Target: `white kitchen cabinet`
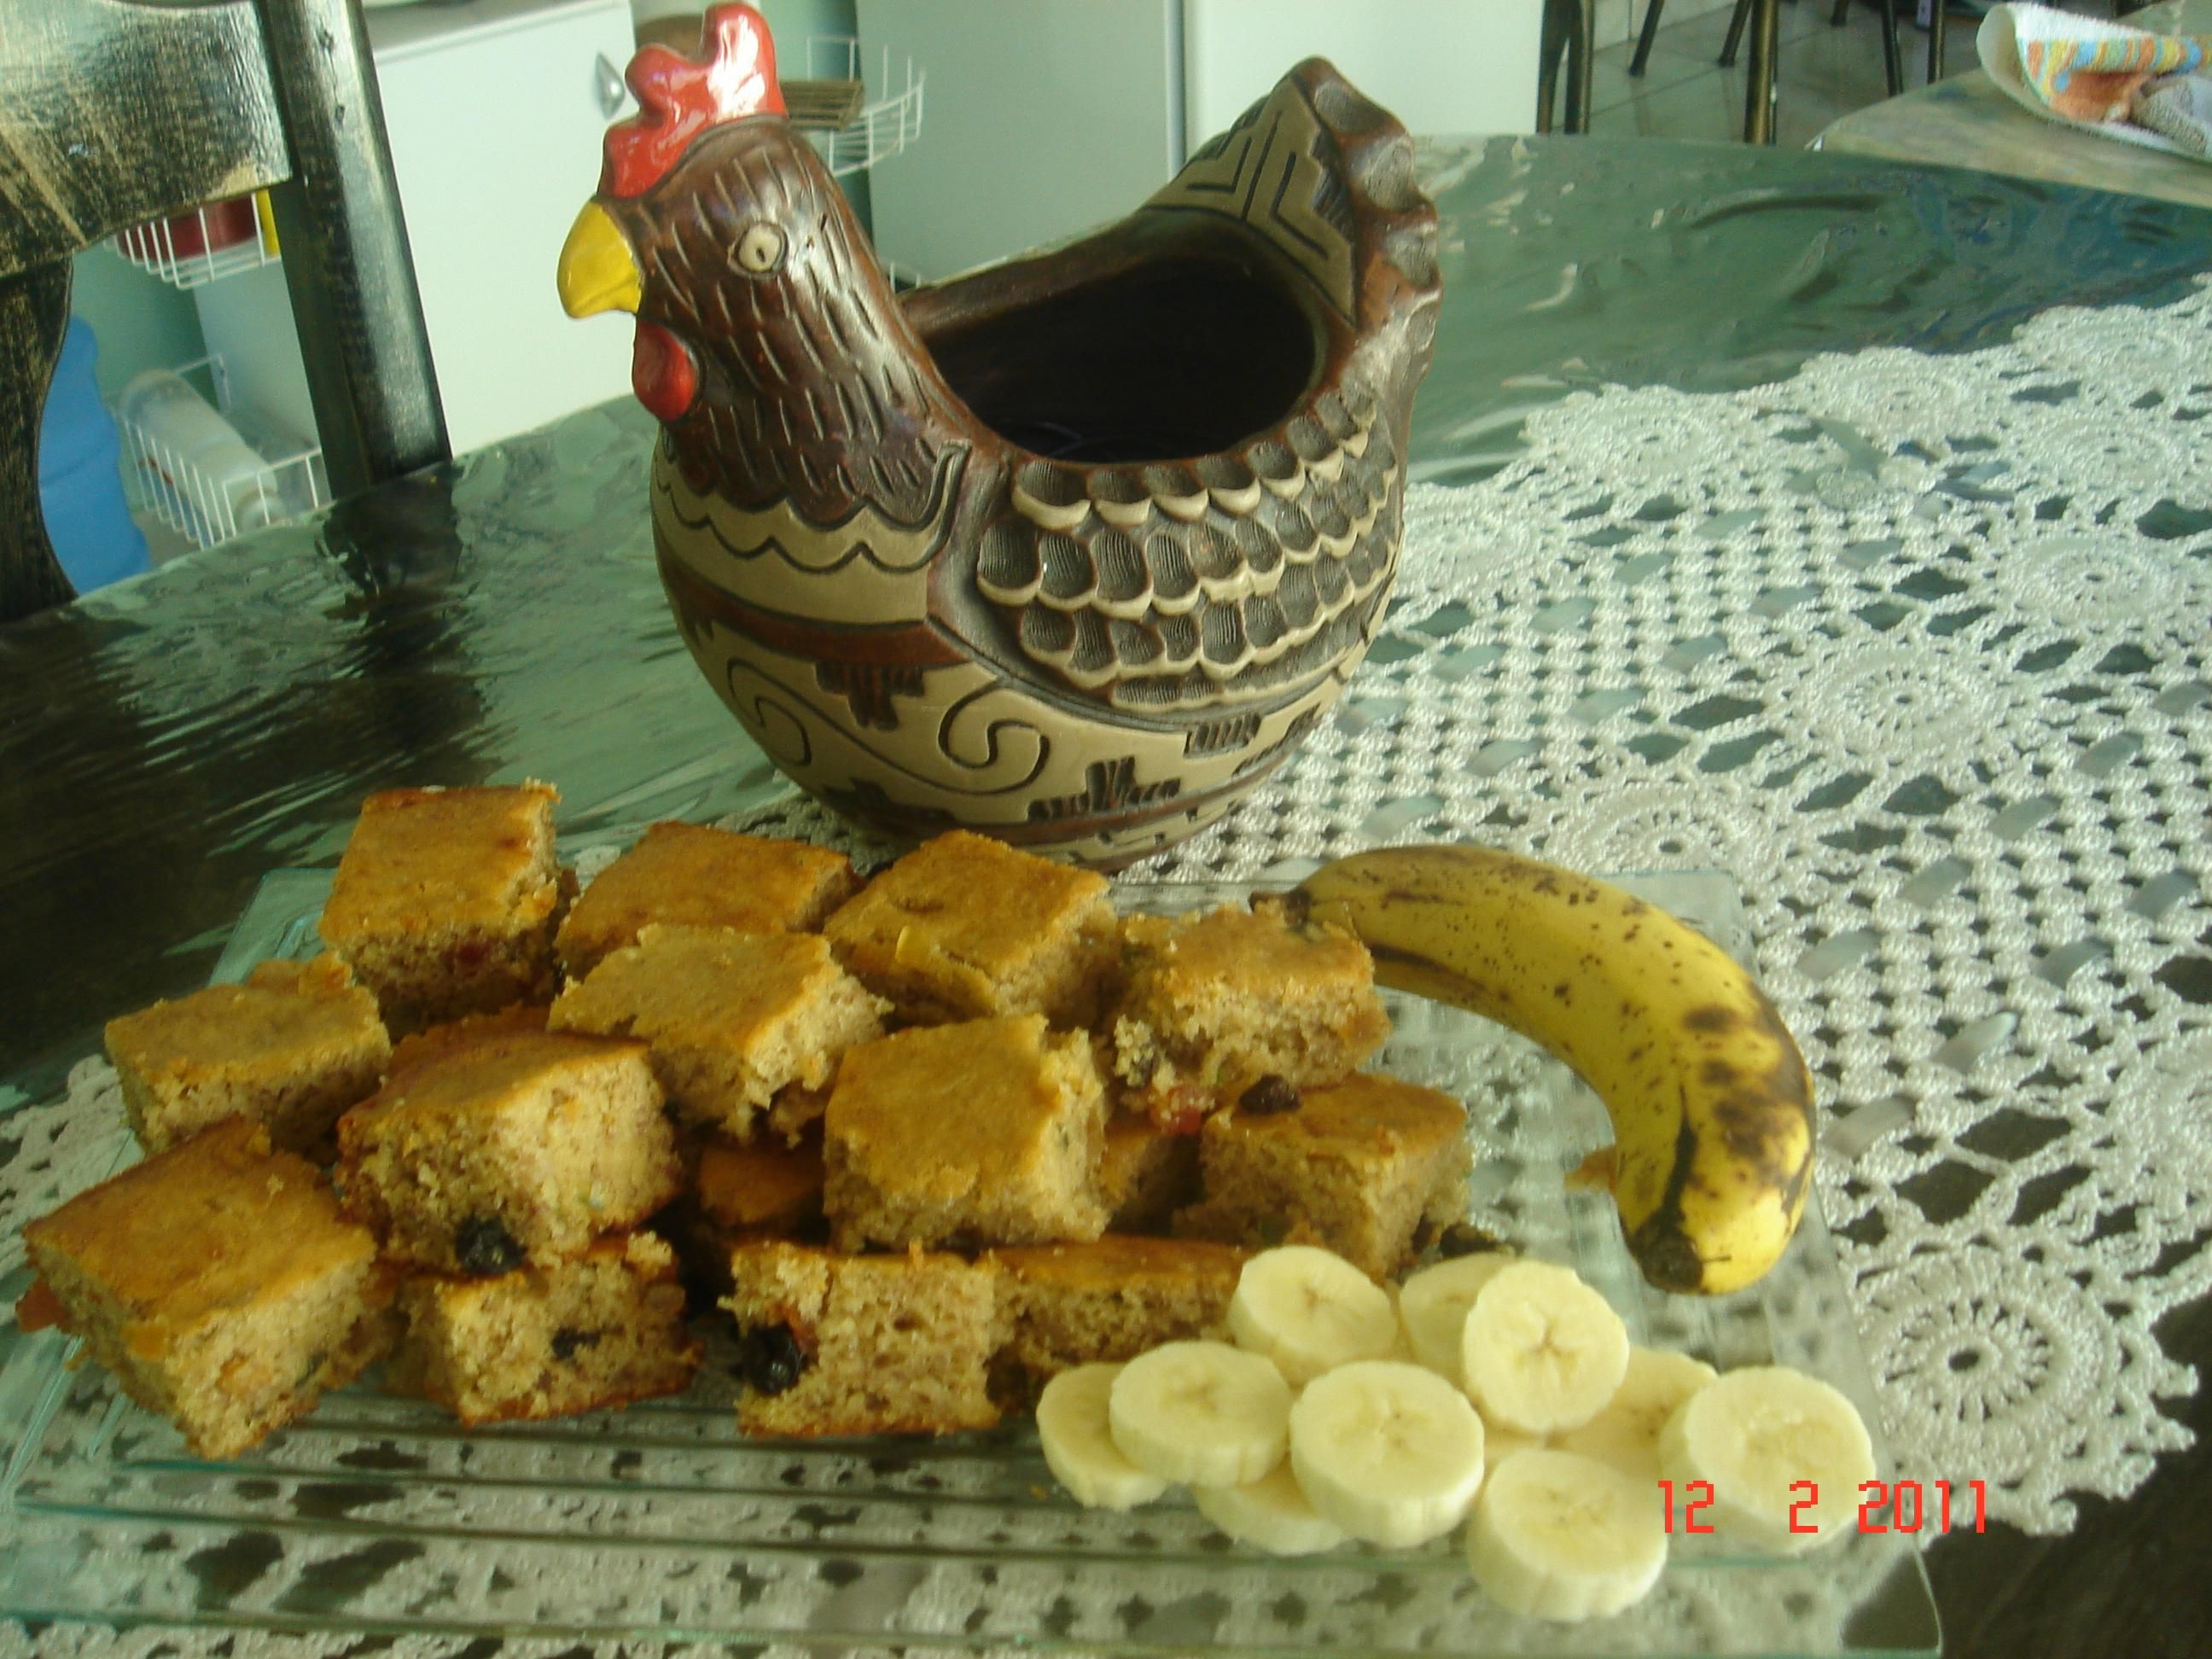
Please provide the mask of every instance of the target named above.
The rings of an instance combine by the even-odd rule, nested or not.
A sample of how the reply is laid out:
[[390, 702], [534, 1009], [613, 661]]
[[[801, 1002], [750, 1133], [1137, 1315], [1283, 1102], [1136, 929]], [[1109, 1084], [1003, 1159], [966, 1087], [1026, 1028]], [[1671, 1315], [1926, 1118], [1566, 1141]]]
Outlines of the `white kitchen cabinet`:
[[1227, 126], [1298, 59], [1321, 54], [1417, 133], [1528, 132], [1534, 125], [1541, 0], [856, 0], [863, 52], [888, 51], [928, 64], [928, 143], [874, 169], [870, 181], [875, 241], [884, 257], [931, 281], [1121, 217], [1181, 167], [1190, 150]]
[[[626, 318], [572, 320], [562, 311], [555, 285], [558, 253], [572, 220], [598, 184], [602, 134], [610, 121], [635, 109], [618, 78], [635, 47], [630, 0], [467, 0], [466, 3], [370, 9], [368, 24], [391, 148], [451, 444], [459, 453], [627, 392], [632, 334]], [[315, 431], [280, 270], [272, 267], [213, 283], [197, 291], [206, 344], [227, 365], [234, 400], [305, 436]]]

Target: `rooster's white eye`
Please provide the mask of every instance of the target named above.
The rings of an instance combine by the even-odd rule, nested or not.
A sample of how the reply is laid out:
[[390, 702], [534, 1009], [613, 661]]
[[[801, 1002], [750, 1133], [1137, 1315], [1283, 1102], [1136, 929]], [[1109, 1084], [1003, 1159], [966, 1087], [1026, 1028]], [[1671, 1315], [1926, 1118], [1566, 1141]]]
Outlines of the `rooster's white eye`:
[[755, 222], [743, 231], [735, 249], [736, 261], [743, 270], [754, 274], [764, 274], [773, 270], [781, 263], [786, 250], [786, 240], [782, 232], [773, 224]]

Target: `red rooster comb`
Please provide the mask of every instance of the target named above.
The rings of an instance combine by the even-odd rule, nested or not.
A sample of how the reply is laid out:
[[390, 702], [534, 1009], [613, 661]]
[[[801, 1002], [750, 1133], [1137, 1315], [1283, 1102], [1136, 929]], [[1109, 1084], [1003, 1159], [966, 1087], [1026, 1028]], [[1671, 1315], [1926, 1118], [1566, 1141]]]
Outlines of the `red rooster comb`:
[[678, 160], [694, 139], [708, 127], [757, 114], [783, 114], [786, 108], [776, 75], [773, 42], [764, 20], [751, 6], [733, 2], [713, 6], [705, 15], [701, 59], [685, 58], [665, 46], [650, 44], [635, 54], [625, 77], [641, 107], [639, 114], [611, 126], [606, 135], [600, 191], [614, 198], [635, 197], [652, 187]]

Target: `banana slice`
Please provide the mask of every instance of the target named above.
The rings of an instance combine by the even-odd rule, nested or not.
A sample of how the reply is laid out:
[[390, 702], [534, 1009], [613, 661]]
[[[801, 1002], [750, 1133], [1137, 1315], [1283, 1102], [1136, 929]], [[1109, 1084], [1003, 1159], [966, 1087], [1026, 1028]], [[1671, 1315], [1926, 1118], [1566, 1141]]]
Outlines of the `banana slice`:
[[1301, 1386], [1338, 1365], [1387, 1354], [1396, 1339], [1398, 1322], [1389, 1293], [1343, 1257], [1318, 1248], [1295, 1244], [1261, 1251], [1244, 1262], [1225, 1317], [1237, 1346], [1271, 1359], [1293, 1388]]
[[1303, 1555], [1327, 1551], [1346, 1541], [1346, 1533], [1316, 1512], [1288, 1464], [1280, 1464], [1260, 1480], [1238, 1486], [1197, 1486], [1191, 1492], [1197, 1510], [1229, 1536], [1277, 1555]]
[[1596, 1458], [1644, 1482], [1655, 1484], [1661, 1477], [1657, 1449], [1660, 1434], [1679, 1406], [1718, 1375], [1711, 1365], [1683, 1353], [1636, 1346], [1632, 1348], [1625, 1376], [1607, 1406], [1588, 1423], [1558, 1435], [1553, 1443], [1560, 1449]]
[[1656, 1490], [1596, 1460], [1553, 1449], [1522, 1451], [1501, 1463], [1486, 1482], [1476, 1504], [1467, 1538], [1468, 1556], [1478, 1583], [1490, 1598], [1511, 1613], [1563, 1621], [1577, 1621], [1618, 1613], [1648, 1595], [1664, 1569], [1668, 1549], [1663, 1510]]
[[1709, 1516], [1716, 1528], [1778, 1553], [1793, 1553], [1810, 1547], [1834, 1533], [1857, 1513], [1862, 1484], [1877, 1479], [1869, 1431], [1852, 1402], [1830, 1385], [1786, 1367], [1751, 1367], [1729, 1372], [1696, 1392], [1670, 1417], [1658, 1440], [1659, 1472], [1683, 1493], [1692, 1481], [1709, 1482], [1713, 1492]]
[[1340, 1366], [1310, 1382], [1290, 1413], [1290, 1462], [1298, 1483], [1316, 1511], [1356, 1539], [1386, 1547], [1407, 1547], [1448, 1532], [1464, 1515], [1484, 1477], [1483, 1426], [1464, 1395], [1425, 1368], [1395, 1361], [1369, 1360]]
[[1625, 1376], [1631, 1344], [1625, 1326], [1604, 1298], [1564, 1267], [1522, 1260], [1504, 1267], [1481, 1288], [1468, 1314], [1462, 1340], [1465, 1387], [1486, 1419], [1525, 1433], [1546, 1436], [1586, 1423], [1604, 1407]]
[[1160, 1497], [1170, 1483], [1133, 1463], [1114, 1443], [1109, 1425], [1109, 1402], [1112, 1386], [1122, 1365], [1091, 1363], [1054, 1375], [1038, 1398], [1035, 1415], [1044, 1458], [1056, 1478], [1083, 1505], [1123, 1511]]
[[1164, 1480], [1200, 1486], [1240, 1486], [1259, 1480], [1281, 1462], [1286, 1447], [1291, 1389], [1270, 1360], [1224, 1342], [1185, 1340], [1164, 1345], [1129, 1361], [1110, 1383], [1108, 1424], [1114, 1445], [1137, 1467]]
[[1499, 1271], [1517, 1259], [1510, 1251], [1491, 1251], [1443, 1261], [1410, 1275], [1400, 1288], [1398, 1304], [1403, 1331], [1416, 1361], [1459, 1385], [1463, 1385], [1462, 1336], [1467, 1316], [1480, 1291]]

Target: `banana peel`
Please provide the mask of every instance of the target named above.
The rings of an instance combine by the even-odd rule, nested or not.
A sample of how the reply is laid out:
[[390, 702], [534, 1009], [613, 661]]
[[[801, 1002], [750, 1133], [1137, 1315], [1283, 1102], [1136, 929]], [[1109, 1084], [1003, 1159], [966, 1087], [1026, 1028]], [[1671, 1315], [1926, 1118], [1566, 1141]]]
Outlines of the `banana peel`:
[[1430, 845], [1375, 849], [1338, 859], [1306, 878], [1292, 898], [1311, 920], [1345, 927], [1368, 945], [1380, 983], [1462, 1006], [1531, 1037], [1570, 1066], [1602, 1100], [1614, 1128], [1615, 1142], [1574, 1173], [1575, 1182], [1610, 1188], [1631, 1253], [1648, 1281], [1666, 1291], [1723, 1295], [1755, 1282], [1782, 1256], [1796, 1231], [1809, 1190], [1814, 1137], [1811, 1076], [1787, 1025], [1750, 974], [1696, 928], [1615, 886], [1537, 860], [1477, 846]]

